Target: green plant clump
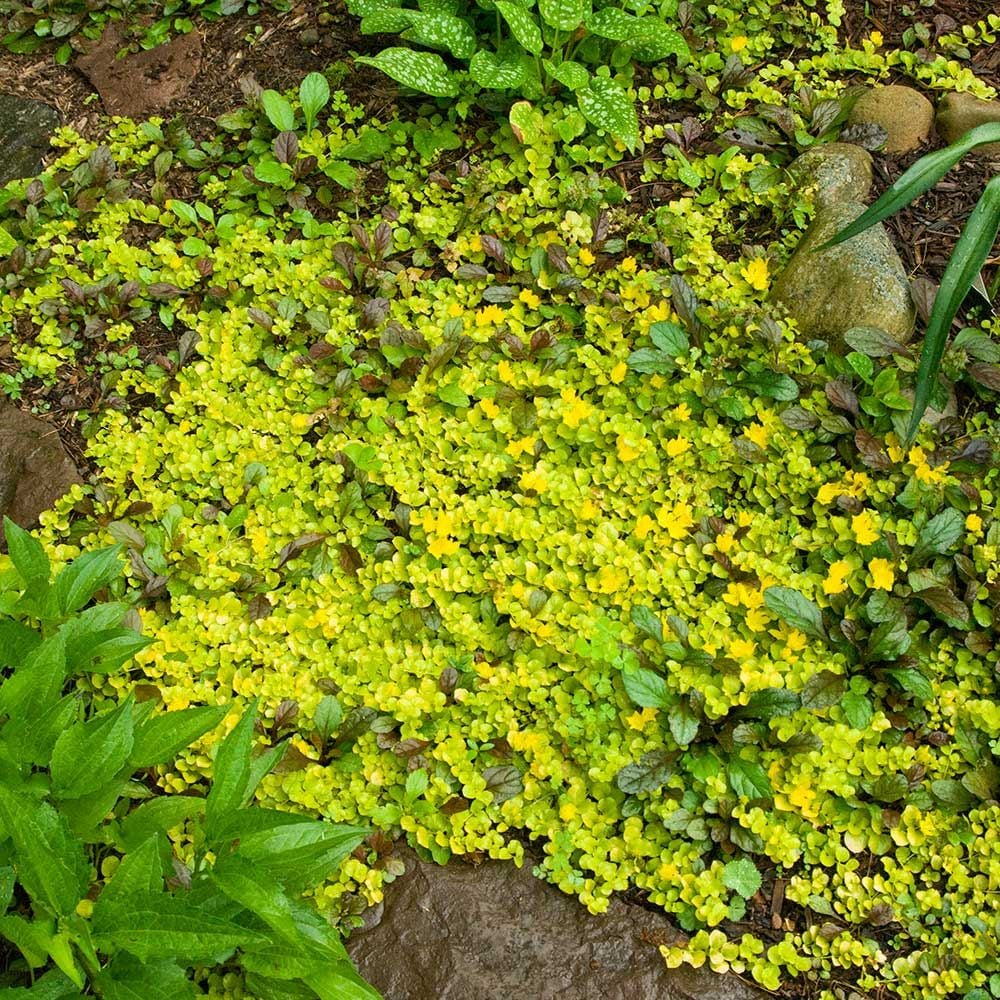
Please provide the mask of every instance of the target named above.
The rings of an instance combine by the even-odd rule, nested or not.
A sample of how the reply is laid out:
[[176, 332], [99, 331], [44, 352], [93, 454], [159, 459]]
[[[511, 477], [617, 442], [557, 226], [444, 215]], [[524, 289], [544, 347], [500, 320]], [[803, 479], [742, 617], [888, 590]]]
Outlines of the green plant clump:
[[[366, 830], [321, 822], [292, 813], [247, 806], [259, 782], [278, 764], [288, 747], [282, 743], [252, 758], [255, 702], [215, 749], [212, 782], [207, 795], [156, 795], [147, 776], [216, 728], [229, 713], [227, 704], [158, 714], [153, 701], [137, 701], [134, 694], [99, 712], [66, 685], [121, 671], [151, 641], [123, 623], [129, 607], [121, 602], [90, 604], [93, 596], [116, 582], [122, 572], [121, 546], [85, 553], [53, 575], [41, 542], [5, 519], [11, 567], [0, 574], [0, 905], [0, 938], [4, 938], [2, 996], [71, 1000], [91, 994], [116, 1000], [143, 995], [176, 998], [204, 995], [204, 988], [240, 984], [256, 997], [312, 996], [330, 1000], [377, 1000], [378, 994], [357, 976], [335, 929], [300, 898], [302, 891], [328, 878], [362, 841]], [[167, 832], [179, 835], [172, 849]]]
[[[91, 422], [88, 448], [101, 483], [75, 489], [45, 521], [59, 559], [113, 539], [128, 548], [130, 586], [156, 645], [137, 653], [137, 674], [106, 674], [103, 695], [153, 686], [168, 708], [259, 698], [264, 740], [289, 735], [291, 750], [257, 792], [263, 803], [402, 834], [437, 860], [473, 852], [523, 861], [522, 832], [544, 852], [537, 871], [599, 913], [616, 891], [639, 887], [691, 934], [666, 960], [735, 970], [770, 988], [800, 976], [825, 1000], [843, 978], [911, 1000], [977, 989], [999, 970], [993, 896], [1000, 869], [996, 614], [1000, 589], [994, 390], [969, 373], [997, 363], [996, 319], [962, 331], [945, 363], [975, 405], [949, 430], [903, 445], [916, 360], [877, 330], [850, 330], [844, 358], [803, 342], [765, 293], [811, 207], [762, 151], [650, 153], [632, 181], [664, 190], [648, 211], [629, 201], [618, 150], [591, 136], [561, 134], [562, 109], [533, 109], [531, 142], [490, 126], [470, 137], [442, 118], [376, 122], [333, 94], [337, 125], [303, 130], [294, 98], [224, 118], [219, 134], [196, 143], [176, 125], [117, 123], [101, 146], [64, 132], [65, 153], [39, 181], [10, 184], [0, 202], [8, 246], [0, 320], [29, 382], [53, 381], [92, 354], [142, 346], [143, 364], [104, 372], [113, 405]], [[350, 858], [316, 899], [348, 909], [380, 896], [387, 872], [372, 858]], [[774, 91], [774, 77], [736, 84], [662, 82], [672, 96], [703, 94], [731, 114]], [[744, 918], [780, 877], [789, 929], [765, 942]], [[212, 762], [200, 746], [158, 772], [163, 787], [180, 793], [203, 782]], [[849, 56], [882, 72], [887, 64], [869, 51]], [[665, 126], [646, 127], [642, 141], [665, 143]]]

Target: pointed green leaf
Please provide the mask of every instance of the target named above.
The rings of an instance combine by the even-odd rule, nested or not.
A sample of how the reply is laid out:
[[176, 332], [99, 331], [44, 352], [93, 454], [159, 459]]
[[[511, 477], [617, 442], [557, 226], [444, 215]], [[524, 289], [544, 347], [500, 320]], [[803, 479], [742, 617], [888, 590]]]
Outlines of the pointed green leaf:
[[105, 884], [95, 908], [95, 912], [126, 903], [136, 894], [155, 894], [163, 891], [163, 873], [160, 846], [164, 838], [163, 834], [157, 834], [149, 837], [143, 844], [123, 857], [112, 878]]
[[766, 589], [764, 593], [765, 606], [783, 621], [806, 634], [815, 638], [822, 639], [826, 637], [821, 611], [817, 605], [793, 589], [779, 586], [773, 586]]
[[135, 768], [144, 768], [173, 761], [179, 752], [219, 725], [228, 713], [229, 705], [192, 708], [159, 714], [142, 723], [134, 734], [136, 739], [128, 762]]
[[133, 704], [131, 695], [123, 704], [112, 710], [101, 713], [82, 723], [78, 723], [67, 730], [56, 741], [51, 760], [52, 789], [55, 795], [64, 799], [82, 798], [90, 795], [109, 782], [124, 766], [132, 750], [134, 740], [132, 710]]
[[306, 130], [311, 132], [314, 127], [319, 112], [326, 106], [330, 99], [330, 89], [328, 81], [322, 73], [312, 72], [307, 75], [302, 82], [299, 89], [299, 98], [306, 121]]
[[543, 67], [548, 74], [568, 89], [573, 91], [577, 91], [587, 87], [592, 76], [585, 66], [578, 62], [570, 61], [552, 62], [546, 59], [543, 63]]
[[282, 95], [273, 90], [265, 90], [261, 96], [261, 103], [266, 115], [274, 128], [279, 132], [290, 131], [295, 131], [296, 119], [293, 107]]
[[4, 533], [8, 548], [8, 552], [16, 570], [26, 586], [29, 596], [39, 599], [47, 591], [51, 572], [49, 560], [44, 548], [39, 541], [5, 515], [3, 519]]
[[84, 607], [98, 591], [120, 576], [123, 567], [120, 555], [122, 546], [117, 546], [82, 554], [65, 567], [58, 575], [53, 586], [53, 593], [61, 615], [67, 615]]
[[251, 779], [251, 759], [254, 725], [256, 720], [258, 703], [255, 699], [248, 707], [245, 713], [218, 747], [214, 758], [212, 786], [206, 800], [206, 826], [209, 834], [227, 814], [240, 808], [246, 800]]
[[731, 760], [727, 768], [727, 776], [730, 787], [737, 796], [750, 800], [769, 799], [773, 796], [773, 790], [766, 773], [759, 764], [736, 757]]
[[86, 893], [90, 880], [90, 868], [85, 855], [83, 843], [72, 836], [64, 819], [46, 802], [37, 800], [22, 789], [2, 783], [0, 787], [0, 824], [12, 840], [15, 852], [14, 865], [20, 882], [36, 904], [59, 916], [69, 916]]
[[626, 692], [635, 704], [641, 707], [662, 708], [669, 708], [672, 702], [666, 680], [661, 676], [643, 667], [623, 671], [622, 677]]

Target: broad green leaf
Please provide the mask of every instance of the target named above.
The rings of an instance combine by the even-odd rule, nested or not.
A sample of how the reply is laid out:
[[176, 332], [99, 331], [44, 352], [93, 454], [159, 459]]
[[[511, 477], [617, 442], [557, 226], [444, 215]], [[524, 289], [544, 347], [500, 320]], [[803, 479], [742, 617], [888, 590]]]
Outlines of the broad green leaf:
[[643, 634], [662, 643], [664, 638], [662, 623], [658, 615], [648, 608], [641, 605], [634, 605], [631, 611], [631, 621]]
[[855, 729], [862, 730], [869, 726], [874, 716], [873, 708], [870, 701], [866, 696], [849, 690], [840, 702], [847, 722]]
[[49, 945], [53, 936], [54, 921], [37, 919], [29, 920], [15, 914], [0, 915], [0, 936], [15, 945], [24, 957], [29, 967], [33, 969], [42, 967], [47, 963], [49, 956]]
[[0, 667], [19, 668], [28, 654], [42, 642], [41, 636], [34, 630], [22, 623], [11, 619], [0, 620]]
[[[962, 232], [945, 269], [928, 324], [916, 379], [913, 409], [907, 433], [907, 443], [913, 440], [931, 398], [952, 323], [990, 254], [1000, 228], [1000, 175], [988, 182], [981, 197]], [[1000, 122], [994, 126], [994, 132], [1000, 135]]]
[[540, 55], [543, 48], [543, 40], [541, 31], [533, 13], [527, 9], [524, 5], [513, 0], [496, 0], [496, 8], [503, 18], [517, 42], [531, 55]]
[[299, 98], [304, 114], [307, 132], [311, 132], [315, 125], [318, 114], [328, 104], [330, 97], [330, 89], [328, 81], [323, 74], [316, 72], [311, 72], [303, 80], [299, 89]]
[[151, 836], [139, 847], [125, 855], [122, 859], [112, 878], [105, 885], [98, 900], [95, 911], [129, 903], [129, 899], [136, 894], [149, 894], [154, 895], [163, 891], [164, 885], [160, 846], [164, 838], [162, 833]]
[[620, 790], [630, 795], [657, 790], [669, 781], [675, 771], [675, 755], [664, 750], [657, 750], [646, 754], [637, 762], [627, 765], [620, 770], [615, 778], [615, 783]]
[[439, 55], [433, 53], [419, 52], [400, 47], [388, 47], [373, 57], [358, 57], [355, 62], [375, 67], [397, 82], [416, 91], [438, 97], [449, 97], [458, 96], [459, 84]]
[[739, 387], [760, 396], [786, 402], [790, 402], [798, 399], [800, 392], [797, 384], [791, 376], [775, 372], [760, 372], [746, 376], [737, 383]]
[[343, 719], [343, 710], [335, 695], [325, 695], [320, 701], [313, 718], [313, 723], [317, 734], [325, 742], [337, 731]]
[[909, 564], [912, 567], [932, 556], [943, 554], [953, 547], [964, 535], [964, 516], [955, 508], [948, 508], [927, 521], [918, 532], [917, 542], [910, 555]]
[[662, 18], [655, 16], [639, 17], [634, 33], [622, 41], [626, 51], [630, 51], [633, 59], [642, 62], [657, 62], [672, 56], [677, 56], [680, 63], [686, 62], [690, 57], [690, 50], [686, 40], [682, 34], [664, 24]]
[[780, 586], [771, 586], [764, 591], [765, 606], [786, 623], [812, 637], [822, 639], [826, 637], [821, 611], [817, 605], [793, 589]]
[[938, 779], [930, 782], [929, 789], [935, 800], [948, 809], [959, 813], [966, 812], [976, 804], [976, 797], [967, 790], [960, 781], [952, 779]]
[[347, 190], [353, 190], [357, 183], [358, 176], [356, 170], [347, 163], [339, 161], [330, 161], [323, 170], [324, 174], [340, 186]]
[[360, 129], [356, 141], [341, 149], [339, 153], [340, 158], [366, 163], [374, 162], [383, 158], [392, 146], [392, 140], [388, 134], [372, 127]]
[[639, 141], [639, 125], [634, 103], [623, 88], [613, 80], [601, 77], [593, 77], [590, 82], [590, 86], [576, 92], [578, 104], [582, 113], [593, 126], [606, 132], [623, 143], [630, 151], [634, 151]]
[[630, 353], [627, 359], [627, 365], [629, 369], [641, 374], [658, 374], [663, 375], [672, 373], [677, 369], [673, 356], [663, 351], [651, 348], [641, 348]]
[[845, 691], [846, 682], [844, 677], [829, 670], [823, 670], [809, 678], [804, 685], [800, 693], [802, 708], [815, 711], [825, 709], [837, 704], [841, 699]]
[[674, 358], [682, 357], [688, 352], [690, 344], [687, 335], [681, 326], [675, 322], [661, 321], [650, 325], [649, 336], [656, 348]]
[[320, 1000], [382, 1000], [376, 990], [362, 979], [349, 960], [336, 963], [323, 964], [316, 967], [304, 977], [304, 981], [315, 991]]
[[159, 892], [146, 894], [134, 894], [128, 899], [106, 908], [95, 907], [91, 926], [95, 944], [101, 951], [114, 952], [123, 949], [142, 961], [177, 957], [190, 964], [224, 961], [238, 948], [264, 944], [267, 940], [265, 935], [217, 915], [207, 908], [196, 905], [185, 899]]
[[469, 73], [475, 82], [486, 89], [503, 90], [517, 89], [525, 77], [525, 64], [519, 59], [502, 59], [488, 50], [480, 50], [472, 56], [469, 66]]
[[254, 167], [254, 177], [263, 183], [286, 187], [293, 183], [294, 177], [292, 169], [287, 165], [272, 159], [266, 159], [258, 162]]
[[280, 94], [273, 90], [265, 90], [261, 96], [261, 104], [269, 121], [278, 132], [290, 131], [294, 132], [296, 127], [296, 117], [292, 105]]
[[686, 705], [678, 704], [669, 709], [668, 722], [671, 734], [679, 747], [686, 748], [695, 738], [700, 727], [699, 720]]
[[134, 728], [132, 713], [133, 702], [131, 695], [123, 704], [112, 710], [101, 713], [66, 730], [57, 740], [51, 758], [52, 787], [54, 794], [63, 799], [87, 797], [112, 780], [125, 764], [133, 748]]
[[573, 31], [582, 25], [590, 13], [591, 7], [590, 0], [538, 0], [538, 9], [543, 21], [549, 26], [560, 31]]
[[745, 899], [749, 900], [761, 887], [762, 879], [760, 872], [751, 860], [747, 858], [741, 858], [727, 863], [723, 868], [722, 881], [726, 887], [736, 892]]
[[586, 25], [589, 32], [600, 37], [616, 41], [623, 41], [635, 35], [639, 18], [616, 7], [607, 7], [590, 14], [586, 19]]
[[3, 519], [4, 532], [11, 561], [26, 586], [28, 595], [37, 600], [43, 597], [48, 588], [51, 571], [49, 560], [44, 548], [39, 541], [5, 515]]
[[212, 786], [206, 799], [206, 825], [209, 835], [226, 815], [241, 807], [248, 797], [251, 778], [251, 755], [253, 747], [253, 735], [258, 703], [254, 700], [231, 731], [219, 745], [214, 758]]
[[219, 725], [228, 713], [229, 705], [192, 708], [159, 714], [142, 723], [135, 732], [135, 739], [129, 762], [135, 769], [144, 768], [173, 761], [179, 752]]
[[895, 668], [884, 671], [898, 683], [901, 688], [922, 702], [927, 702], [934, 699], [934, 690], [929, 680], [918, 670], [914, 668]]
[[67, 668], [70, 674], [89, 673], [106, 674], [116, 671], [124, 664], [132, 660], [137, 653], [156, 642], [153, 638], [141, 635], [131, 629], [119, 628], [93, 634], [67, 643]]
[[901, 614], [896, 617], [878, 625], [869, 638], [866, 655], [866, 659], [870, 661], [889, 661], [897, 659], [909, 650], [911, 641], [905, 616]]
[[14, 864], [21, 884], [35, 902], [57, 916], [69, 916], [86, 893], [90, 880], [90, 866], [85, 855], [83, 843], [72, 836], [64, 819], [46, 802], [37, 800], [20, 788], [13, 788], [5, 783], [0, 783], [0, 824], [13, 842], [15, 854]]
[[731, 714], [732, 719], [758, 719], [764, 721], [768, 721], [773, 718], [793, 715], [801, 706], [801, 700], [799, 694], [783, 688], [768, 688], [756, 692], [751, 695], [747, 704], [734, 710]]
[[249, 779], [244, 799], [244, 803], [250, 800], [263, 778], [270, 774], [281, 761], [288, 750], [289, 744], [285, 741], [265, 751], [251, 760]]
[[770, 799], [773, 795], [773, 790], [766, 773], [759, 764], [736, 757], [730, 760], [727, 769], [727, 777], [731, 790], [738, 796], [752, 801], [759, 799]]
[[26, 656], [20, 668], [0, 685], [0, 714], [9, 716], [10, 720], [6, 725], [3, 736], [10, 740], [12, 728], [40, 717], [61, 699], [66, 676], [65, 638], [57, 633], [48, 637]]
[[913, 201], [933, 186], [970, 151], [981, 145], [1000, 141], [1000, 123], [989, 123], [972, 129], [957, 141], [949, 146], [924, 156], [905, 172], [859, 217], [814, 252], [818, 252], [842, 243], [892, 215]]
[[123, 566], [120, 556], [122, 548], [119, 544], [112, 547], [82, 554], [65, 567], [57, 576], [53, 586], [53, 594], [60, 614], [67, 615], [84, 607], [96, 593], [121, 575]]
[[658, 674], [645, 668], [637, 668], [623, 671], [622, 676], [623, 682], [626, 692], [633, 702], [641, 707], [662, 708], [669, 708], [672, 702], [666, 680]]

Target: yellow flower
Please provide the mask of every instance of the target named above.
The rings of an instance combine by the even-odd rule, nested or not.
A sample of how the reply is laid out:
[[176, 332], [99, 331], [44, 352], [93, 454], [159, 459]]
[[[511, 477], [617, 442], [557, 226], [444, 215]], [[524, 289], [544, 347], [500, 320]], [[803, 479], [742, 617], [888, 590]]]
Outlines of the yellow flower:
[[681, 403], [672, 410], [672, 415], [674, 419], [680, 422], [685, 422], [691, 418], [691, 411], [689, 407], [686, 403]]
[[621, 461], [626, 462], [631, 461], [638, 457], [642, 452], [641, 446], [632, 444], [624, 435], [619, 435], [616, 442], [617, 454]]
[[770, 617], [766, 610], [762, 608], [755, 608], [748, 611], [745, 617], [745, 622], [748, 628], [755, 633], [765, 631]]
[[545, 473], [539, 470], [532, 470], [524, 473], [520, 478], [519, 484], [523, 491], [532, 490], [538, 493], [542, 493], [546, 491], [548, 487], [548, 481]]
[[838, 560], [830, 565], [827, 577], [823, 583], [824, 594], [831, 595], [840, 594], [847, 589], [846, 581], [852, 571], [851, 565], [846, 560]]
[[825, 484], [818, 489], [816, 497], [818, 502], [824, 505], [828, 505], [844, 492], [843, 486], [839, 484]]
[[464, 310], [463, 306], [456, 302], [451, 302], [448, 308], [448, 315], [453, 318], [457, 318], [463, 314]]
[[594, 407], [578, 396], [575, 389], [567, 388], [561, 391], [561, 397], [567, 407], [562, 414], [562, 421], [572, 428], [577, 428], [583, 420], [587, 419], [594, 412]]
[[717, 535], [715, 539], [716, 548], [719, 552], [726, 553], [732, 550], [737, 543], [735, 536], [727, 532]]
[[876, 589], [888, 591], [892, 590], [894, 583], [894, 566], [890, 561], [883, 558], [876, 558], [869, 561], [868, 568], [872, 578], [872, 586]]
[[541, 301], [539, 296], [529, 289], [525, 288], [519, 293], [519, 300], [531, 310], [537, 309]]
[[665, 528], [672, 539], [683, 539], [694, 524], [693, 509], [689, 504], [682, 502], [671, 506], [663, 506], [657, 511], [656, 518], [661, 527]]
[[514, 370], [510, 363], [505, 359], [501, 359], [497, 365], [497, 373], [498, 377], [501, 381], [509, 384], [513, 382], [515, 378]]
[[683, 437], [678, 436], [670, 440], [666, 443], [665, 449], [667, 453], [671, 458], [679, 456], [689, 450], [691, 446], [690, 441]]
[[628, 370], [626, 362], [620, 362], [611, 369], [610, 376], [610, 381], [614, 384], [619, 384], [625, 379]]
[[746, 429], [744, 433], [745, 437], [762, 449], [766, 449], [768, 445], [770, 434], [769, 429], [761, 423], [756, 422]]
[[628, 574], [623, 570], [614, 566], [602, 566], [598, 573], [598, 592], [605, 594], [613, 594], [622, 590], [628, 582]]
[[742, 268], [740, 273], [753, 289], [760, 291], [766, 291], [769, 286], [769, 268], [767, 260], [763, 258], [755, 258]]
[[799, 809], [806, 818], [814, 818], [816, 815], [816, 811], [813, 805], [816, 795], [815, 791], [810, 787], [806, 781], [803, 781], [790, 791], [787, 796], [789, 803]]
[[800, 631], [796, 629], [792, 629], [786, 639], [786, 647], [793, 652], [798, 652], [805, 648], [807, 640], [804, 634]]
[[649, 722], [655, 719], [658, 711], [656, 708], [647, 707], [639, 711], [634, 712], [626, 718], [626, 724], [631, 728], [637, 730], [642, 731]]
[[635, 536], [641, 540], [646, 538], [657, 523], [650, 517], [644, 514], [640, 516], [637, 520], [634, 532]]
[[753, 656], [756, 650], [756, 644], [748, 640], [740, 638], [729, 644], [728, 648], [728, 652], [731, 657], [737, 660], [743, 660], [748, 659]]
[[500, 414], [500, 409], [493, 399], [484, 399], [479, 402], [480, 407], [489, 419], [494, 419]]
[[588, 521], [597, 518], [600, 513], [600, 508], [594, 501], [588, 498], [581, 506], [579, 515], [582, 520]]
[[876, 47], [882, 46], [884, 40], [881, 31], [875, 30], [869, 34], [869, 41]]
[[568, 822], [574, 819], [578, 813], [578, 808], [573, 802], [565, 802], [559, 808], [559, 816], [562, 821]]
[[738, 53], [744, 50], [748, 43], [748, 37], [740, 35], [730, 39], [730, 48], [733, 53]]
[[515, 459], [519, 458], [522, 454], [533, 451], [536, 441], [535, 437], [528, 436], [523, 438], [509, 442], [505, 450], [508, 455]]
[[965, 526], [968, 531], [975, 533], [981, 531], [983, 524], [982, 518], [977, 513], [970, 513], [965, 520]]
[[876, 521], [869, 510], [863, 510], [852, 518], [851, 529], [858, 543], [862, 545], [870, 545], [879, 539], [879, 533]]
[[621, 271], [627, 274], [634, 274], [637, 269], [637, 263], [634, 257], [629, 256], [622, 260], [620, 266]]
[[593, 252], [588, 247], [584, 247], [580, 249], [578, 256], [580, 262], [585, 266], [589, 267], [595, 263], [596, 258]]
[[475, 326], [482, 328], [489, 327], [503, 322], [505, 315], [504, 310], [494, 304], [490, 304], [477, 311], [475, 315]]
[[428, 551], [437, 558], [452, 555], [460, 548], [458, 541], [436, 536], [432, 536], [432, 540], [428, 546]]

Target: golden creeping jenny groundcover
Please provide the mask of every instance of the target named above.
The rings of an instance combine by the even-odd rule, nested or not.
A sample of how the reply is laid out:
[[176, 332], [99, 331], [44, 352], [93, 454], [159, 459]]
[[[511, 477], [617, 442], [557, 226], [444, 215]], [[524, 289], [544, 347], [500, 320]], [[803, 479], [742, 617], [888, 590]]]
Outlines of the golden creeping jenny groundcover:
[[[354, 144], [386, 135], [384, 191], [319, 215], [281, 203], [221, 157], [188, 181], [186, 200], [156, 204], [139, 193], [71, 209], [64, 190], [94, 147], [68, 134], [66, 155], [48, 174], [35, 219], [9, 195], [6, 210], [32, 224], [31, 251], [52, 251], [0, 306], [0, 325], [41, 330], [15, 347], [27, 368], [50, 377], [75, 351], [58, 334], [79, 319], [64, 281], [128, 289], [145, 314], [116, 314], [103, 332], [108, 344], [128, 343], [140, 322], [163, 322], [182, 340], [186, 357], [122, 373], [114, 392], [149, 404], [106, 411], [88, 444], [102, 487], [77, 489], [46, 522], [61, 555], [115, 538], [129, 546], [145, 632], [157, 637], [130, 675], [107, 677], [107, 693], [152, 684], [167, 707], [261, 696], [271, 727], [295, 730], [292, 751], [261, 792], [268, 803], [403, 833], [438, 860], [477, 852], [523, 862], [526, 833], [544, 854], [538, 871], [599, 914], [613, 892], [639, 886], [692, 935], [665, 958], [743, 972], [771, 989], [795, 975], [889, 987], [903, 997], [949, 996], [983, 984], [998, 968], [995, 897], [1000, 877], [995, 630], [1000, 529], [994, 517], [995, 469], [969, 461], [968, 439], [998, 442], [994, 424], [974, 413], [957, 439], [902, 449], [887, 420], [866, 466], [824, 391], [831, 363], [766, 306], [766, 285], [809, 207], [781, 182], [761, 193], [761, 155], [692, 158], [706, 192], [678, 182], [676, 159], [650, 160], [645, 178], [671, 184], [672, 198], [649, 218], [600, 209], [622, 197], [611, 176], [573, 169], [553, 139], [525, 149], [503, 132], [445, 178], [411, 149], [412, 124], [357, 124], [359, 112], [339, 102], [343, 125], [301, 139], [321, 170]], [[107, 142], [121, 177], [139, 178], [174, 140], [160, 125], [117, 124]], [[760, 877], [782, 876], [795, 928], [764, 942], [740, 924]], [[386, 873], [371, 853], [320, 894], [334, 908], [347, 892], [378, 899]], [[171, 790], [197, 785], [212, 766], [207, 744], [161, 776]], [[257, 163], [268, 155], [249, 113], [226, 141]], [[739, 252], [739, 230], [770, 219], [773, 245]], [[652, 237], [671, 249], [671, 267], [647, 252]]]

